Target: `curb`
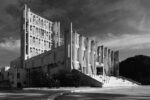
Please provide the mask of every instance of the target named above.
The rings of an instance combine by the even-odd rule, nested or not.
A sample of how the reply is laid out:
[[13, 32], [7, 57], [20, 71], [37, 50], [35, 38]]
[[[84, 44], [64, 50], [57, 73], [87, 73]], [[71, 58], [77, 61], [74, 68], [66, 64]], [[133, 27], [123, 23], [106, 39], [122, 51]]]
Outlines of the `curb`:
[[72, 91], [69, 91], [65, 92], [57, 93], [48, 97], [47, 100], [54, 100], [58, 97], [64, 95], [71, 93], [72, 93]]
[[82, 92], [86, 92], [98, 90], [107, 90], [112, 89], [110, 90], [115, 89], [120, 89], [129, 88], [133, 88], [131, 87], [103, 87], [105, 88], [101, 88], [97, 89], [99, 88], [94, 88], [83, 90], [74, 90], [70, 92], [73, 93], [77, 93]]
[[[48, 97], [47, 100], [57, 100], [57, 97], [71, 93], [85, 92], [89, 91], [90, 90], [91, 91], [96, 90], [95, 87], [94, 89], [82, 90], [77, 90], [67, 91], [59, 93], [57, 93]], [[113, 89], [117, 89], [115, 88], [104, 88], [102, 89], [101, 87], [101, 90]]]

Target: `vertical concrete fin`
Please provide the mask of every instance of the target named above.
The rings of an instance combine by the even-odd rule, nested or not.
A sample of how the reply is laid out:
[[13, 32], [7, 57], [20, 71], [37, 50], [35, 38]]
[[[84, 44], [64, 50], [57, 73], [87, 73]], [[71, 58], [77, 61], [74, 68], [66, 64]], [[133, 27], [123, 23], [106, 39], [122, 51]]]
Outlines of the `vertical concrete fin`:
[[114, 54], [114, 63], [115, 75], [118, 76], [119, 76], [119, 51], [115, 51]]
[[71, 69], [73, 69], [72, 60], [72, 36], [73, 30], [72, 21], [70, 24], [71, 34], [70, 32], [71, 36], [70, 47], [70, 52], [71, 50], [70, 54], [71, 58], [70, 56], [71, 62]]

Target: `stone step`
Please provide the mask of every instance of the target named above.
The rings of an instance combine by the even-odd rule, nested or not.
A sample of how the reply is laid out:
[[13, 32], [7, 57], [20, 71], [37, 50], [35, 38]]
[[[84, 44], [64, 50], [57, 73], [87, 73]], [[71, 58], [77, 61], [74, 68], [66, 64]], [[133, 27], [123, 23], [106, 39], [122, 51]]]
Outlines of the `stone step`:
[[99, 81], [103, 83], [103, 87], [114, 87], [127, 86], [137, 86], [139, 85], [135, 83], [125, 79], [119, 78], [112, 76], [107, 76], [103, 77], [103, 76], [92, 75], [90, 76], [98, 81]]

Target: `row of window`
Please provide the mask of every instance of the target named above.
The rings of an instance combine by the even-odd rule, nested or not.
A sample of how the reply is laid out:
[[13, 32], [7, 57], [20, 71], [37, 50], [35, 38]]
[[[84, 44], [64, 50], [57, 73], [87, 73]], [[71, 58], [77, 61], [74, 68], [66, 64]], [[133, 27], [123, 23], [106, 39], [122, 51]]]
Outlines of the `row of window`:
[[51, 38], [50, 41], [48, 41], [38, 38], [30, 36], [30, 44], [33, 45], [34, 45], [34, 44], [38, 46], [42, 44], [42, 45], [46, 46], [47, 44], [51, 44], [52, 42]]
[[49, 32], [40, 28], [30, 25], [30, 34], [35, 36], [47, 39], [49, 39], [47, 38], [51, 39], [51, 36], [52, 32]]
[[45, 47], [43, 44], [37, 45], [39, 44], [32, 44], [31, 47], [37, 47], [41, 49], [51, 50], [51, 44], [47, 43], [46, 42]]
[[35, 43], [30, 46], [33, 47], [45, 50], [51, 50], [52, 44], [48, 42], [44, 42], [46, 43], [40, 43], [42, 44]]
[[[44, 50], [51, 50], [52, 47], [52, 44], [49, 42], [42, 43], [39, 45], [38, 43], [31, 44], [31, 48], [28, 49], [28, 45], [26, 45], [26, 53], [28, 56], [29, 52], [30, 52], [31, 55], [33, 53], [33, 55], [37, 55], [37, 54], [40, 54], [44, 52]], [[30, 51], [28, 52], [28, 50]], [[34, 48], [37, 47], [37, 48]], [[30, 50], [29, 49], [30, 49]]]
[[45, 19], [31, 12], [30, 12], [29, 16], [30, 14], [29, 21], [30, 23], [40, 26], [40, 27], [48, 30], [51, 31], [52, 26], [52, 22]]
[[30, 47], [30, 51], [31, 57], [32, 57], [45, 52], [47, 50], [36, 49], [32, 47]]

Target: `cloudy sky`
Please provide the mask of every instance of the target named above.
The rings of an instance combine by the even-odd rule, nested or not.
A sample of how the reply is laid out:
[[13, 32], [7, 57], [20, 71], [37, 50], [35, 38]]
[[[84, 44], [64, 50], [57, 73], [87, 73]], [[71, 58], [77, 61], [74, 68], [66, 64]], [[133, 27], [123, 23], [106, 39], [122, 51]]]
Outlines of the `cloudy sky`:
[[30, 7], [32, 11], [50, 20], [61, 20], [61, 22], [73, 22], [74, 26], [79, 33], [99, 40], [99, 44], [103, 44], [108, 47], [115, 50], [120, 50], [120, 60], [123, 60], [131, 56], [141, 54], [150, 56], [150, 0], [0, 0], [0, 57], [0, 66], [8, 65], [11, 60], [20, 56], [20, 23], [21, 9], [26, 1]]

